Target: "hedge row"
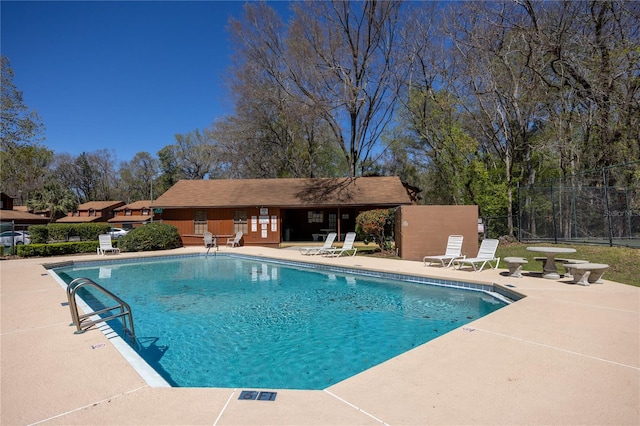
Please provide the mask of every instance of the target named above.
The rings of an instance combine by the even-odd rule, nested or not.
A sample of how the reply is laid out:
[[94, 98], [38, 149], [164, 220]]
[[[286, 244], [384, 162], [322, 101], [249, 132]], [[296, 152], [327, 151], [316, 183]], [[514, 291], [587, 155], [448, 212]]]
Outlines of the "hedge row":
[[54, 223], [46, 225], [33, 225], [29, 227], [29, 231], [32, 244], [45, 244], [50, 241], [54, 242], [67, 241], [71, 238], [75, 238], [81, 241], [87, 241], [98, 240], [98, 236], [109, 232], [111, 225], [107, 223], [93, 223], [71, 224], [62, 224]]
[[[30, 226], [29, 231], [31, 235], [31, 244], [21, 245], [16, 246], [16, 255], [23, 257], [42, 257], [84, 253], [95, 253], [99, 246], [98, 235], [108, 233], [110, 224], [55, 224]], [[113, 242], [124, 252], [148, 251], [173, 249], [181, 246], [181, 239], [176, 227], [172, 225], [159, 223], [151, 223], [134, 229], [126, 235]], [[75, 242], [61, 242], [47, 243], [47, 241], [66, 240], [70, 237], [78, 237], [83, 241]]]
[[84, 253], [96, 253], [97, 249], [99, 246], [99, 241], [93, 241], [70, 242], [47, 244], [33, 244], [35, 243], [17, 246], [17, 255], [23, 257], [42, 257]]

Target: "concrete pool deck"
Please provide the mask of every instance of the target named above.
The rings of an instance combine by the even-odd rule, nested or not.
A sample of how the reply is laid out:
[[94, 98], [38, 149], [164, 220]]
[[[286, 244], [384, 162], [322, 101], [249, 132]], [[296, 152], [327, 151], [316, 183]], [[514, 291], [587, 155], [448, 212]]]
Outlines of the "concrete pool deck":
[[237, 399], [243, 389], [200, 388], [151, 388], [97, 328], [80, 335], [74, 335], [64, 291], [41, 264], [72, 260], [80, 261], [205, 252], [200, 246], [146, 254], [126, 253], [113, 256], [86, 255], [0, 261], [0, 356], [0, 425], [50, 424], [215, 425], [425, 425], [430, 424], [535, 425], [636, 425], [640, 423], [640, 288], [605, 280], [603, 285], [580, 286], [533, 276], [511, 278], [504, 276], [504, 270], [486, 270], [479, 273], [423, 266], [422, 262], [362, 257], [325, 258], [301, 255], [297, 250], [245, 247], [221, 250], [246, 254], [467, 281], [506, 285], [526, 298], [322, 391], [277, 390], [276, 401], [246, 401]]

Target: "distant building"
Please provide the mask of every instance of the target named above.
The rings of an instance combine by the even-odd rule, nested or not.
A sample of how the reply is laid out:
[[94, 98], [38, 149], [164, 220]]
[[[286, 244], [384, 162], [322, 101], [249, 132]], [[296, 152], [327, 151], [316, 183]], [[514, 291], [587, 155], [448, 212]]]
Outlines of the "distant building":
[[79, 223], [102, 222], [106, 222], [115, 216], [114, 211], [115, 209], [124, 205], [125, 203], [121, 201], [92, 201], [79, 205], [75, 211], [68, 213], [68, 215], [56, 221], [56, 223]]
[[142, 200], [119, 207], [114, 210], [114, 217], [113, 217], [107, 221], [114, 226], [129, 229], [146, 224], [155, 220], [154, 215], [154, 211], [151, 207], [151, 200]]

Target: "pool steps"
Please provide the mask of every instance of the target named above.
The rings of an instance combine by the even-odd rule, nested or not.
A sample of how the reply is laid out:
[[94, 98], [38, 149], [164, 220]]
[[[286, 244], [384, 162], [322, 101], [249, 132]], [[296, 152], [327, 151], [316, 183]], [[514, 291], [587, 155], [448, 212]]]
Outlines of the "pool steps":
[[[72, 321], [71, 325], [75, 325], [77, 329], [76, 334], [84, 333], [87, 329], [97, 324], [118, 318], [122, 318], [124, 334], [128, 336], [133, 344], [135, 341], [135, 332], [131, 310], [130, 306], [124, 301], [114, 294], [88, 278], [81, 277], [75, 279], [67, 286], [66, 290]], [[95, 288], [114, 301], [117, 305], [110, 307], [106, 307], [97, 311], [93, 311], [87, 314], [80, 315], [76, 301], [76, 293], [82, 288], [89, 286]], [[107, 317], [100, 317], [99, 315], [105, 313], [112, 313]], [[97, 315], [95, 320], [90, 318]], [[127, 328], [127, 318], [129, 323]], [[120, 311], [115, 313], [112, 311]]]

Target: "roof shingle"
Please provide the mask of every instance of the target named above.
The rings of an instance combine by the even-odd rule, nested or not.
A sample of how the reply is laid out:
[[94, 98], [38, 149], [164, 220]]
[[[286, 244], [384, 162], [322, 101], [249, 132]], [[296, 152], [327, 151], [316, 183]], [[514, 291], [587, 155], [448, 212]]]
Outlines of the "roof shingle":
[[79, 211], [92, 210], [90, 209], [96, 210], [113, 209], [124, 205], [125, 203], [121, 201], [91, 201], [82, 204], [78, 206], [76, 210]]
[[96, 216], [66, 216], [56, 220], [56, 223], [81, 223], [98, 222], [103, 221], [106, 217]]
[[40, 221], [44, 223], [49, 222], [49, 218], [18, 210], [0, 210], [0, 220], [5, 221], [18, 221], [16, 222], [25, 221]]
[[357, 178], [333, 178], [311, 179], [286, 178], [276, 179], [181, 180], [153, 202], [152, 206], [158, 208], [208, 208], [260, 206], [269, 207], [317, 207], [341, 205], [362, 206], [370, 205], [383, 206], [395, 206], [405, 204], [411, 204], [411, 200], [399, 177], [359, 177]]
[[127, 204], [120, 207], [114, 209], [114, 211], [123, 211], [128, 209], [131, 210], [139, 210], [150, 207], [151, 201], [149, 200], [142, 200]]

